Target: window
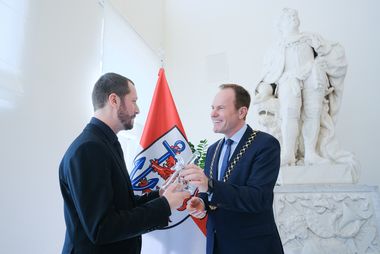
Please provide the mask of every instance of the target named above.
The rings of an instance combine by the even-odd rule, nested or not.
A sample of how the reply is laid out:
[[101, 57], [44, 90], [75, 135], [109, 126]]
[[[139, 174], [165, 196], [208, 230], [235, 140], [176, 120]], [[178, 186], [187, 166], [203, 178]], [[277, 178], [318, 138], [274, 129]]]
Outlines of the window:
[[23, 91], [23, 88], [21, 80], [21, 74], [22, 52], [24, 40], [25, 13], [27, 9], [28, 0], [0, 0], [0, 80], [0, 108], [10, 108], [14, 107], [15, 101], [18, 96], [22, 95]]

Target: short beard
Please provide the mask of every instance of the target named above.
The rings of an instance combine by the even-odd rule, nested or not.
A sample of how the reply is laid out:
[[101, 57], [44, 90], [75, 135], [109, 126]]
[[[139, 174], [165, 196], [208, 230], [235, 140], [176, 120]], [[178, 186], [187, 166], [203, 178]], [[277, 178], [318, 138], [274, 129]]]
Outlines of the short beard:
[[124, 128], [124, 130], [131, 130], [133, 127], [133, 117], [131, 117], [127, 116], [124, 112], [125, 112], [125, 108], [123, 104], [122, 105], [118, 110], [117, 115], [119, 120], [122, 124]]

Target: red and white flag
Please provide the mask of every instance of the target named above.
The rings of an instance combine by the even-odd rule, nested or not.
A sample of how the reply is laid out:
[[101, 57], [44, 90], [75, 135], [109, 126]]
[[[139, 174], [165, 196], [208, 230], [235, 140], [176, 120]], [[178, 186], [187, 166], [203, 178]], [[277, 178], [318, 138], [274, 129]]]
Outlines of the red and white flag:
[[[142, 150], [136, 157], [134, 161], [134, 166], [130, 176], [135, 193], [140, 195], [147, 192], [158, 189], [174, 171], [173, 167], [177, 162], [178, 156], [182, 157], [184, 161], [188, 161], [192, 157], [192, 152], [187, 140], [185, 132], [180, 119], [171, 93], [165, 75], [165, 70], [161, 68], [148, 115], [141, 138], [140, 143]], [[169, 232], [165, 234], [166, 241], [165, 245], [174, 244], [177, 240], [169, 238], [193, 239], [194, 235], [190, 238], [188, 234], [200, 232], [190, 232], [185, 228], [188, 222], [178, 226], [174, 229], [164, 230]], [[187, 217], [188, 213], [182, 206], [182, 211], [172, 211], [171, 221], [169, 227], [179, 223]], [[206, 232], [206, 226], [205, 228], [206, 219], [201, 220], [193, 219], [193, 220], [203, 234], [203, 239]], [[166, 246], [162, 253], [168, 253], [168, 246]], [[186, 250], [182, 249], [178, 253], [186, 253]], [[175, 231], [175, 235], [171, 236], [170, 231]], [[172, 248], [171, 253], [177, 253]], [[156, 248], [154, 253], [160, 253]], [[176, 249], [180, 246], [171, 246]], [[186, 234], [181, 237], [181, 233]], [[200, 240], [203, 244], [204, 239]], [[143, 253], [144, 251], [144, 243], [143, 245]]]

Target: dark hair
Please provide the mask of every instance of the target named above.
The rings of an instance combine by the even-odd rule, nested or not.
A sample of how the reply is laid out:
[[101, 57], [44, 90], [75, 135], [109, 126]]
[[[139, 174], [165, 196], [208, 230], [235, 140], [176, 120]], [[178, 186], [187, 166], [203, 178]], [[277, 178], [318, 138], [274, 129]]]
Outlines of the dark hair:
[[225, 89], [232, 88], [235, 93], [235, 107], [237, 110], [242, 107], [247, 107], [248, 110], [249, 108], [251, 99], [250, 96], [249, 92], [246, 89], [239, 85], [235, 84], [223, 84], [218, 87], [221, 89]]
[[133, 85], [135, 84], [129, 79], [121, 75], [114, 73], [107, 73], [102, 75], [95, 84], [93, 89], [92, 96], [92, 100], [94, 111], [104, 107], [108, 98], [110, 94], [114, 93], [118, 96], [123, 100], [124, 96], [130, 92], [129, 83]]

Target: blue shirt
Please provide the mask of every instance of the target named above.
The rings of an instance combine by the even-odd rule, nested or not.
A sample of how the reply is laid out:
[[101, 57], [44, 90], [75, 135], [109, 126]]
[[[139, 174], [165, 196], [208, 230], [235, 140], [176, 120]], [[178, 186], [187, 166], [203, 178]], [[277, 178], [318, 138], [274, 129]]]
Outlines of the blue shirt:
[[[246, 124], [240, 129], [231, 137], [229, 139], [233, 140], [233, 143], [231, 145], [231, 150], [229, 159], [231, 159], [231, 157], [233, 154], [237, 146], [247, 129], [247, 124]], [[226, 151], [227, 145], [225, 141], [225, 140], [229, 138], [225, 137], [224, 140], [224, 142], [219, 159], [218, 168], [218, 180], [221, 180], [222, 176], [220, 175], [222, 162]]]

